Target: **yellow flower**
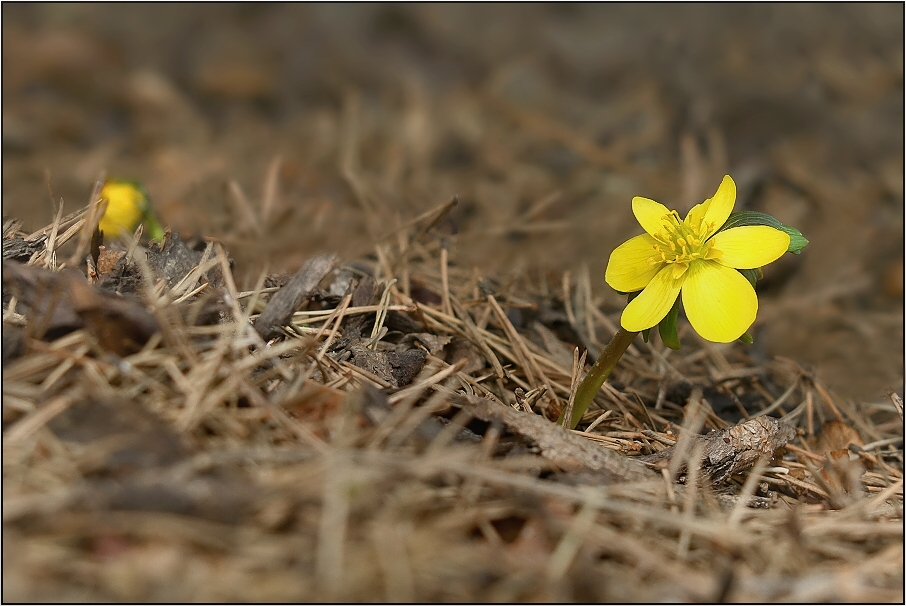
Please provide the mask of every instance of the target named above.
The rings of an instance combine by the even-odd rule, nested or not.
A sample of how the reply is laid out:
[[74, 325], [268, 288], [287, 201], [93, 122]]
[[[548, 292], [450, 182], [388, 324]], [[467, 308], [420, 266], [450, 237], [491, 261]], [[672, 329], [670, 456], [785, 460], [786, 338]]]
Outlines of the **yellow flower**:
[[159, 240], [163, 237], [163, 229], [155, 218], [147, 192], [140, 184], [130, 181], [109, 179], [105, 182], [100, 194], [101, 198], [105, 198], [108, 202], [105, 213], [99, 223], [99, 228], [109, 237], [115, 237], [120, 235], [124, 232], [130, 236], [140, 224], [144, 221], [147, 231], [147, 236]]
[[754, 288], [737, 269], [754, 269], [775, 261], [787, 250], [791, 237], [781, 230], [762, 225], [733, 227], [716, 234], [728, 219], [735, 203], [736, 189], [734, 181], [727, 174], [713, 197], [693, 207], [682, 222], [677, 213], [650, 199], [635, 197], [632, 201], [633, 213], [646, 232], [627, 241], [612, 252], [604, 278], [610, 286], [621, 292], [643, 291], [626, 306], [621, 318], [621, 326], [628, 331], [639, 332], [656, 326], [672, 308], [680, 292], [687, 317], [695, 330], [704, 338], [716, 342], [730, 342], [742, 336], [755, 320], [758, 304]]

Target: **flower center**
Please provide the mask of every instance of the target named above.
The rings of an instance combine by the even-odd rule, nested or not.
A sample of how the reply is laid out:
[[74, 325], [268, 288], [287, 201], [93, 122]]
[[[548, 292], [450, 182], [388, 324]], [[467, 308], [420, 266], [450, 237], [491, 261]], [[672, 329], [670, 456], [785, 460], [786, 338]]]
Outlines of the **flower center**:
[[647, 261], [649, 265], [664, 263], [674, 264], [673, 277], [678, 278], [683, 275], [693, 261], [717, 257], [717, 251], [712, 251], [712, 242], [705, 238], [709, 228], [707, 224], [690, 225], [683, 222], [674, 210], [662, 218], [664, 228], [653, 236], [656, 242], [653, 248], [655, 252]]

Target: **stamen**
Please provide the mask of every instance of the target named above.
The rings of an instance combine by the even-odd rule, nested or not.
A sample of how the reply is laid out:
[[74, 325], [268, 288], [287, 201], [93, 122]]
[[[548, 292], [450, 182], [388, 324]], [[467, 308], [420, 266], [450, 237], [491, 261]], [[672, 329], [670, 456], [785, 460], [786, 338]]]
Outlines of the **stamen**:
[[661, 217], [663, 229], [653, 236], [656, 242], [653, 246], [655, 254], [650, 257], [653, 263], [674, 264], [674, 276], [678, 277], [683, 275], [688, 268], [690, 263], [697, 260], [716, 258], [720, 254], [712, 251], [711, 242], [706, 240], [705, 235], [713, 228], [710, 223], [702, 223], [690, 224], [681, 219], [676, 211], [671, 211]]

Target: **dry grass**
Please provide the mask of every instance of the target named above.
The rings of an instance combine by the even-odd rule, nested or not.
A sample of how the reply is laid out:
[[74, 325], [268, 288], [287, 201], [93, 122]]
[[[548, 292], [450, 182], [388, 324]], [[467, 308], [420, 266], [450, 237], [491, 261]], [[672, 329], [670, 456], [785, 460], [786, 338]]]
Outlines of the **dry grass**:
[[[902, 406], [898, 397], [869, 407], [839, 398], [793, 360], [755, 361], [743, 346], [702, 343], [688, 330], [680, 352], [636, 341], [574, 434], [607, 462], [603, 470], [580, 458], [565, 463], [528, 431], [469, 418], [462, 397], [479, 397], [541, 419], [547, 440], [569, 435], [550, 424], [567, 404], [583, 365], [577, 349], [596, 351], [613, 334], [618, 317], [601, 313], [586, 271], [541, 285], [524, 276], [504, 288], [458, 267], [432, 229], [449, 208], [447, 203], [409, 223], [377, 245], [372, 255], [332, 269], [277, 336], [266, 343], [252, 326], [277, 287], [237, 292], [222, 245], [209, 246], [197, 269], [171, 287], [157, 278], [138, 250], [132, 255], [144, 278], [133, 304], [151, 313], [161, 330], [127, 356], [114, 354], [91, 322], [58, 337], [38, 330], [42, 316], [16, 298], [4, 302], [3, 439], [4, 600], [66, 601], [827, 601], [894, 602], [903, 600], [903, 475]], [[678, 456], [661, 475], [625, 461], [675, 445], [694, 462], [702, 456], [681, 428], [718, 430], [766, 412], [796, 426], [799, 434], [780, 458], [712, 487], [693, 462], [683, 473]], [[419, 373], [405, 382], [360, 359], [415, 349], [425, 350]], [[56, 220], [28, 264], [60, 271], [54, 247], [85, 232], [63, 229], [78, 217]], [[365, 300], [358, 293], [367, 276], [375, 281]], [[17, 351], [6, 348], [8, 333], [20, 339]], [[268, 222], [265, 205], [255, 225]]]

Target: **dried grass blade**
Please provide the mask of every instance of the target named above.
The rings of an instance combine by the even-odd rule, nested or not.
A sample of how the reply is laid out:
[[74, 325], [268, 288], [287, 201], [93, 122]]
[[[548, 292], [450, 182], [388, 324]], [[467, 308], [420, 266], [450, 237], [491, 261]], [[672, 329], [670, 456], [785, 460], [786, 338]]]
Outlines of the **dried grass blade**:
[[493, 295], [488, 295], [487, 299], [505, 333], [509, 339], [517, 360], [526, 376], [529, 386], [533, 388], [537, 387], [537, 381], [536, 374], [542, 375], [534, 364], [534, 360], [530, 360], [530, 356], [522, 339], [498, 303]]
[[239, 184], [234, 180], [230, 180], [228, 186], [231, 195], [230, 199], [234, 201], [234, 205], [247, 224], [255, 234], [260, 236], [262, 233], [262, 228], [251, 204], [248, 200]]
[[430, 387], [438, 384], [450, 376], [459, 372], [466, 364], [467, 360], [460, 360], [455, 364], [442, 369], [419, 382], [399, 391], [388, 398], [388, 402], [393, 405], [405, 399], [421, 393]]
[[668, 476], [671, 483], [675, 480], [680, 469], [686, 461], [695, 436], [698, 435], [707, 417], [707, 410], [702, 402], [703, 396], [701, 388], [695, 387], [687, 403], [684, 417], [683, 430], [678, 440], [671, 458], [668, 470]]
[[744, 512], [746, 511], [749, 499], [754, 495], [759, 481], [760, 481], [769, 461], [767, 456], [761, 456], [749, 474], [737, 498], [737, 502], [727, 519], [727, 523], [732, 527], [738, 527]]
[[329, 316], [314, 338], [316, 342], [321, 336], [326, 327], [330, 324], [332, 319], [336, 317], [332, 328], [327, 338], [317, 354], [316, 359], [320, 361], [325, 355], [333, 341], [346, 314], [348, 307], [352, 299], [352, 294], [347, 294], [343, 299], [340, 306], [334, 310], [332, 316]]
[[[456, 297], [451, 297], [450, 302], [456, 314], [460, 320], [464, 330], [462, 334], [476, 345], [481, 351], [494, 370], [498, 379], [504, 379], [506, 375], [501, 364], [484, 337], [483, 332], [478, 329], [471, 317]], [[418, 306], [428, 312], [441, 313], [426, 307]], [[448, 318], [450, 316], [442, 316]]]
[[11, 428], [6, 431], [2, 441], [4, 450], [15, 446], [32, 435], [52, 419], [62, 413], [73, 403], [77, 396], [70, 393], [52, 399], [36, 410], [15, 423]]
[[45, 245], [45, 266], [52, 271], [56, 269], [56, 256], [55, 254], [58, 244], [56, 240], [62, 217], [63, 207], [63, 201], [61, 199], [58, 211], [52, 225], [51, 230]]
[[572, 418], [576, 391], [580, 382], [579, 378], [582, 374], [587, 356], [587, 350], [583, 351], [580, 357], [578, 348], [574, 348], [573, 357], [572, 373], [568, 401], [562, 417], [563, 419], [563, 426], [566, 427]]
[[95, 182], [89, 201], [88, 208], [79, 236], [76, 247], [66, 264], [71, 267], [79, 266], [89, 250], [91, 239], [98, 225], [106, 210], [108, 203], [106, 199], [100, 198], [100, 193], [103, 186], [103, 179]]
[[370, 337], [368, 347], [373, 350], [376, 349], [380, 333], [387, 315], [387, 308], [389, 305], [391, 290], [393, 286], [397, 281], [394, 277], [385, 286], [378, 308], [374, 325]]
[[263, 187], [261, 209], [261, 221], [262, 225], [267, 226], [276, 202], [279, 182], [279, 174], [282, 162], [282, 155], [277, 155], [272, 161], [268, 167]]

